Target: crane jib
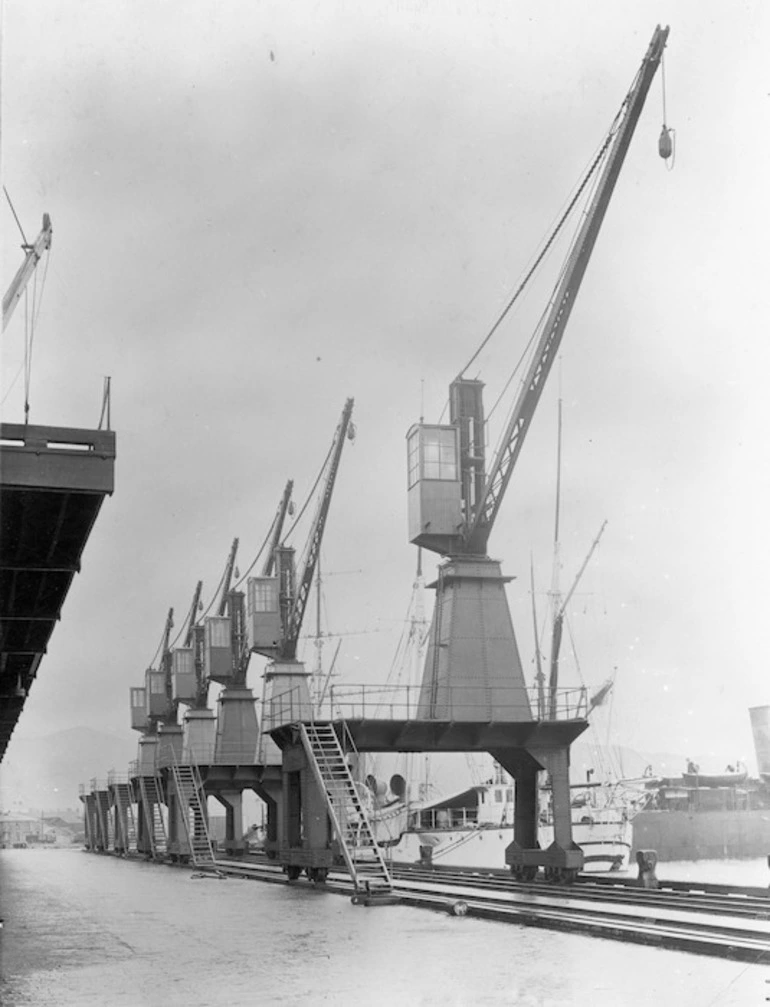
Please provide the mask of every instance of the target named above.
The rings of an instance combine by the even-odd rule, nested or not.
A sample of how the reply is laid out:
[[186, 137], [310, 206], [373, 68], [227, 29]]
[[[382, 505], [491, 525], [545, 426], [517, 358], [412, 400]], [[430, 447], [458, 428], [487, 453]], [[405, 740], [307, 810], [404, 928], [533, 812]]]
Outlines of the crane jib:
[[344, 443], [350, 424], [354, 400], [350, 397], [346, 402], [340, 422], [336, 431], [324, 488], [308, 541], [305, 564], [299, 577], [295, 596], [288, 615], [283, 645], [283, 658], [294, 658], [310, 590], [320, 550]]
[[467, 550], [474, 553], [486, 552], [486, 544], [547, 378], [556, 355], [573, 306], [652, 81], [661, 60], [670, 29], [657, 26], [639, 72], [623, 104], [623, 119], [608, 150], [607, 158], [590, 205], [571, 250], [566, 267], [556, 289], [551, 310], [545, 322], [528, 371], [522, 384], [518, 399], [488, 474], [483, 492], [463, 536]]

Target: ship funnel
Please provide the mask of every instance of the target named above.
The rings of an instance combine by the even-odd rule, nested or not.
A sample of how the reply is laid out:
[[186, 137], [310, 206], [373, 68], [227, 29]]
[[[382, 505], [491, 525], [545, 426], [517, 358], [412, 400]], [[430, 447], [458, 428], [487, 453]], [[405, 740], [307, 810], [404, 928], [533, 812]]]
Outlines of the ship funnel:
[[770, 706], [761, 706], [749, 709], [759, 773], [763, 779], [770, 780]]

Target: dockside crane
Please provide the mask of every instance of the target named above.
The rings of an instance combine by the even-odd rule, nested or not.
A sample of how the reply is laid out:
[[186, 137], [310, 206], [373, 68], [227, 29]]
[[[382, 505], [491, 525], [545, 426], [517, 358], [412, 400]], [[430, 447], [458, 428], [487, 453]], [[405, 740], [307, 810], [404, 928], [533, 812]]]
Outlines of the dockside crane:
[[172, 653], [170, 646], [170, 636], [174, 623], [174, 609], [169, 608], [158, 653], [158, 663], [157, 668], [151, 666], [146, 670], [144, 687], [130, 688], [131, 716], [132, 728], [139, 731], [144, 735], [157, 735], [159, 725], [176, 723], [176, 704], [173, 698]]
[[47, 213], [43, 215], [41, 231], [32, 244], [23, 243], [22, 249], [25, 253], [25, 258], [13, 279], [3, 299], [2, 306], [3, 319], [2, 326], [4, 331], [7, 326], [15, 309], [36, 269], [37, 265], [45, 251], [50, 249], [52, 240], [52, 229], [50, 217]]
[[197, 581], [187, 621], [187, 627], [181, 649], [183, 653], [179, 657], [179, 651], [174, 652], [174, 690], [177, 697], [182, 701], [188, 702], [194, 710], [206, 709], [208, 704], [208, 681], [204, 672], [204, 629], [202, 624], [198, 622], [198, 613], [201, 607], [203, 581]]
[[218, 607], [218, 616], [225, 616], [228, 610], [230, 599], [230, 592], [239, 542], [237, 536], [233, 541], [226, 564], [220, 594], [220, 599]]
[[[660, 64], [669, 30], [658, 26], [630, 89], [581, 190], [593, 171], [598, 172], [593, 192], [555, 288], [528, 367], [500, 442], [488, 467], [486, 460], [482, 381], [464, 377], [464, 368], [450, 386], [448, 425], [415, 424], [407, 434], [410, 541], [446, 557], [438, 575], [436, 601], [420, 701], [421, 715], [436, 717], [447, 711], [451, 691], [465, 690], [465, 700], [450, 712], [471, 720], [484, 711], [509, 721], [532, 718], [518, 652], [498, 563], [488, 557], [488, 541], [543, 390], [557, 354], [654, 75]], [[483, 642], [477, 629], [481, 617], [488, 629]]]
[[351, 422], [354, 399], [348, 398], [335, 432], [325, 467], [321, 493], [305, 549], [301, 569], [297, 571], [294, 548], [282, 542], [272, 549], [275, 573], [257, 578], [251, 578], [249, 582], [249, 609], [251, 650], [283, 663], [296, 661], [297, 645], [317, 564], [345, 440], [354, 438], [354, 428]]
[[[251, 651], [248, 641], [247, 608], [243, 592], [236, 589], [228, 592], [228, 610], [231, 618], [232, 662], [232, 677], [227, 684], [235, 689], [245, 687]], [[261, 571], [261, 578], [268, 578], [272, 576], [275, 564], [275, 553], [280, 542], [286, 517], [292, 506], [293, 480], [288, 480], [285, 487], [268, 536], [266, 556]]]
[[[412, 542], [446, 556], [486, 555], [488, 540], [562, 339], [651, 84], [662, 57], [669, 29], [657, 27], [636, 78], [619, 111], [615, 128], [607, 138], [604, 166], [550, 302], [550, 307], [508, 423], [488, 471], [485, 465], [484, 417], [481, 399], [482, 382], [458, 376], [450, 388], [450, 427], [427, 427], [420, 423], [408, 433], [410, 463], [421, 462], [423, 469], [432, 467], [437, 474], [422, 477], [437, 480], [453, 471], [459, 455], [459, 487], [443, 522], [424, 520], [413, 528]], [[420, 433], [445, 432], [446, 437], [420, 437]], [[452, 443], [455, 436], [459, 441], [459, 449]]]
[[[558, 645], [547, 696], [541, 667], [531, 698], [525, 680], [508, 603], [500, 563], [488, 555], [488, 541], [562, 339], [651, 84], [663, 56], [669, 29], [657, 26], [640, 67], [605, 140], [572, 201], [524, 281], [470, 361], [450, 386], [448, 424], [428, 425], [421, 420], [407, 434], [409, 540], [442, 556], [435, 587], [436, 597], [417, 711], [417, 721], [434, 721], [438, 734], [450, 733], [458, 750], [485, 750], [515, 778], [514, 841], [506, 848], [505, 859], [517, 879], [532, 880], [542, 865], [549, 879], [572, 882], [585, 861], [581, 849], [573, 842], [569, 780], [570, 743], [587, 727], [585, 690], [557, 690]], [[591, 181], [595, 186], [544, 316], [544, 322], [533, 338], [534, 350], [497, 450], [487, 468], [482, 382], [463, 375], [495, 332]], [[553, 843], [544, 851], [538, 843], [538, 773], [548, 772], [552, 797]]]
[[286, 485], [276, 514], [267, 548], [267, 554], [261, 572], [261, 577], [270, 577], [274, 571], [276, 555], [276, 550], [280, 544], [286, 517], [293, 512], [292, 494], [294, 485], [293, 480], [288, 480]]

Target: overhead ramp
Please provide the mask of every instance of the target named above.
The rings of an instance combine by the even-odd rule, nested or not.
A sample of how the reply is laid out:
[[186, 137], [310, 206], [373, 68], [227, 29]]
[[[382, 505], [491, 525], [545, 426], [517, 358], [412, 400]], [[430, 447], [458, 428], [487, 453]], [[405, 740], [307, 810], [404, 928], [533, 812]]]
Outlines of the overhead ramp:
[[79, 572], [82, 554], [104, 499], [114, 488], [115, 432], [108, 430], [92, 430], [19, 424], [0, 424], [0, 755], [2, 759], [46, 650], [75, 574]]

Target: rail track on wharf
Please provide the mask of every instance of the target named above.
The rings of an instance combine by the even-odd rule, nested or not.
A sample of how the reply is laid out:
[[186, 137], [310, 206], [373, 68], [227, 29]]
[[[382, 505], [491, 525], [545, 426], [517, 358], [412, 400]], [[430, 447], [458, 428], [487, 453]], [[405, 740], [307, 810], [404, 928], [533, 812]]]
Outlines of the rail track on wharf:
[[[583, 877], [572, 887], [539, 882], [526, 883], [513, 881], [507, 871], [440, 869], [393, 864], [393, 892], [401, 903], [459, 915], [536, 926], [762, 964], [770, 964], [770, 894], [761, 888], [731, 888], [727, 886], [660, 882], [660, 889], [643, 889], [629, 882]], [[333, 871], [322, 885], [303, 879], [288, 882], [281, 867], [264, 858], [217, 859], [212, 876], [231, 876], [325, 890], [350, 895], [355, 891], [345, 870]], [[206, 872], [197, 872], [196, 877], [208, 876]]]

